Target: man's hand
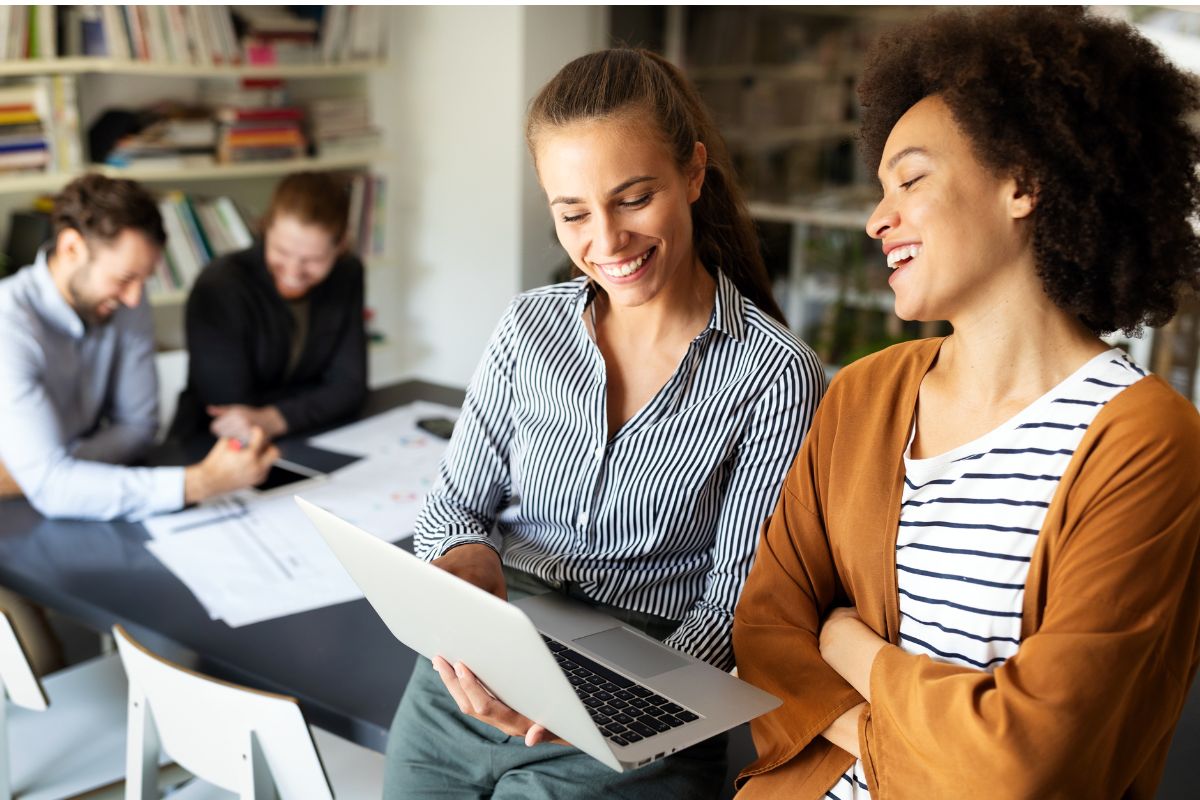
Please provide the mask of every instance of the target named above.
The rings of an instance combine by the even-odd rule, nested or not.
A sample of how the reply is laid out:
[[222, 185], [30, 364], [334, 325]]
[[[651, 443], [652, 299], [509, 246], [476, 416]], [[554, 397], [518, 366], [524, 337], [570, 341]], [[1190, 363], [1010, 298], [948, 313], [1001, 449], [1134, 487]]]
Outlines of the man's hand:
[[287, 422], [275, 406], [255, 407], [238, 404], [231, 405], [210, 405], [206, 407], [207, 413], [214, 418], [210, 425], [210, 432], [216, 436], [246, 441], [250, 440], [251, 430], [256, 427], [261, 428], [268, 439], [275, 439], [287, 432]]
[[244, 446], [238, 439], [220, 438], [201, 463], [185, 468], [185, 503], [195, 503], [220, 494], [257, 485], [264, 480], [272, 465], [279, 457], [279, 450], [269, 443], [263, 429], [255, 427], [251, 429], [248, 441]]
[[549, 743], [570, 746], [568, 742], [556, 736], [545, 728], [513, 710], [495, 697], [461, 661], [452, 667], [444, 658], [438, 656], [433, 659], [433, 665], [461, 712], [496, 728], [508, 735], [523, 737], [527, 746]]
[[432, 564], [504, 600], [507, 600], [507, 591], [500, 558], [496, 551], [488, 545], [475, 543], [456, 546], [437, 559], [433, 560]]
[[5, 499], [19, 497], [23, 496], [23, 491], [8, 471], [3, 462], [0, 462], [0, 499]]

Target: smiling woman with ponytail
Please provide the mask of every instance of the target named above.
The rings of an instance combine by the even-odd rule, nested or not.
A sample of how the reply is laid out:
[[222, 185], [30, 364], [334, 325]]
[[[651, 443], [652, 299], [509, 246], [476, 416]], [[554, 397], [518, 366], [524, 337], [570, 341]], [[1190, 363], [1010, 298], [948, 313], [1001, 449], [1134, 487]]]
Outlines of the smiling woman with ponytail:
[[[671, 64], [645, 51], [609, 50], [582, 57], [565, 66], [531, 102], [527, 141], [561, 242], [582, 277], [522, 294], [509, 305], [475, 375], [436, 484], [416, 525], [417, 555], [501, 597], [556, 591], [592, 605], [722, 670], [732, 668], [731, 615], [753, 557], [755, 537], [823, 391], [823, 371], [815, 355], [784, 328], [723, 143], [693, 90]], [[395, 719], [389, 745], [384, 797], [707, 798], [720, 794], [726, 737], [718, 737], [632, 772], [615, 773], [490, 696], [465, 664], [449, 664], [419, 660]]]

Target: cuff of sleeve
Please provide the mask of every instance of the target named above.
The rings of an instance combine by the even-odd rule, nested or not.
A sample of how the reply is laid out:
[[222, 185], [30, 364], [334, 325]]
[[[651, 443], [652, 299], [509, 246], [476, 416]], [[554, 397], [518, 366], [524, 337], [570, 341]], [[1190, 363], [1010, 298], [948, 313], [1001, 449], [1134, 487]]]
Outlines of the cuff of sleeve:
[[286, 398], [267, 405], [274, 405], [286, 424], [288, 432], [293, 432], [307, 427], [304, 420], [299, 412], [302, 408], [292, 401]]
[[703, 612], [693, 609], [674, 632], [664, 640], [665, 644], [700, 659], [713, 666], [726, 671], [732, 670], [735, 664], [732, 642], [732, 618], [718, 611]]
[[152, 476], [153, 485], [150, 514], [158, 514], [176, 511], [183, 508], [185, 495], [185, 467], [159, 467], [153, 469]]
[[501, 555], [498, 547], [487, 534], [468, 533], [447, 536], [422, 556], [427, 562], [442, 556], [455, 547], [467, 544], [484, 544], [496, 551], [498, 556]]
[[872, 797], [879, 796], [878, 779], [876, 771], [876, 761], [875, 754], [872, 749], [872, 729], [871, 704], [866, 704], [860, 713], [858, 720], [858, 734], [860, 757], [863, 767], [863, 771], [868, 783], [868, 791]]

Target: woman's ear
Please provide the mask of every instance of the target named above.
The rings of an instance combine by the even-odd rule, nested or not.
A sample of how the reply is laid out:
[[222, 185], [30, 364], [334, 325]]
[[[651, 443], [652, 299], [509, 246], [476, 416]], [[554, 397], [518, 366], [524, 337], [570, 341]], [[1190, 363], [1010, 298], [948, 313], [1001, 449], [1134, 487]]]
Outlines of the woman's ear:
[[1038, 195], [1035, 181], [1024, 175], [1017, 175], [1011, 181], [1008, 202], [1010, 216], [1014, 219], [1022, 219], [1027, 217], [1036, 209]]
[[688, 192], [687, 197], [689, 204], [696, 202], [699, 198], [706, 174], [707, 160], [707, 150], [703, 142], [695, 142], [692, 157], [689, 163], [687, 172], [688, 186]]

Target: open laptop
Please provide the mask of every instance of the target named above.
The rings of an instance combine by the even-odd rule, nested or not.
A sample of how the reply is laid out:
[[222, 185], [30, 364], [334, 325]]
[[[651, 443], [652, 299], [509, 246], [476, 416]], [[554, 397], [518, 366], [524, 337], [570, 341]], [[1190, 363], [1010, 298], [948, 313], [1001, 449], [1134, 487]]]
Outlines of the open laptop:
[[554, 592], [508, 603], [297, 497], [298, 503], [390, 630], [404, 644], [426, 657], [443, 656], [450, 662], [464, 662], [498, 699], [618, 772], [639, 767], [723, 732], [779, 706], [779, 699], [695, 658], [667, 646], [605, 614]]

